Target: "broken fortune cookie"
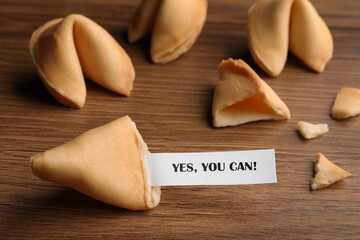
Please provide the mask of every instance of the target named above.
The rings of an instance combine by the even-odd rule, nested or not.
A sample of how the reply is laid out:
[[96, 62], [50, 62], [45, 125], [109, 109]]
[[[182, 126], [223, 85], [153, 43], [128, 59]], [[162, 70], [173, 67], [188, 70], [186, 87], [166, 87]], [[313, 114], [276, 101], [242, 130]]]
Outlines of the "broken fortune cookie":
[[338, 94], [337, 94], [335, 102], [332, 109], [332, 117], [339, 120], [348, 118], [353, 117], [360, 114], [360, 89], [354, 88], [342, 88]]
[[143, 0], [134, 14], [131, 20], [128, 30], [129, 43], [133, 43], [151, 34], [151, 38], [150, 55], [153, 62], [158, 63], [165, 63], [170, 62], [189, 50], [195, 42], [203, 27], [206, 19], [207, 5], [207, 0]]
[[145, 210], [153, 208], [157, 206], [160, 200], [161, 187], [152, 187], [150, 184], [145, 156], [148, 152], [147, 146], [137, 129], [135, 125], [128, 116], [126, 116], [104, 125], [86, 132], [77, 137], [71, 141], [42, 153], [36, 155], [31, 158], [32, 170], [34, 174], [43, 180], [49, 181], [72, 188], [86, 195], [106, 203], [131, 210]]
[[326, 124], [314, 124], [303, 121], [299, 121], [297, 124], [297, 129], [301, 135], [304, 139], [312, 139], [322, 135], [328, 132], [329, 130], [328, 125]]
[[286, 105], [268, 84], [264, 81], [242, 60], [232, 60], [234, 59], [223, 60], [219, 67], [219, 76], [220, 80], [215, 89], [212, 108], [213, 122], [213, 126], [218, 127], [233, 126], [253, 121], [264, 120], [269, 120], [290, 119], [290, 112]]
[[131, 60], [125, 51], [107, 31], [90, 19], [78, 14], [72, 14], [64, 18], [53, 19], [40, 27], [32, 34], [30, 42], [30, 52], [38, 73], [44, 84], [49, 91], [58, 101], [67, 106], [78, 108], [83, 107], [86, 97], [86, 90], [84, 77], [83, 75], [100, 85], [114, 92], [125, 96], [129, 96], [132, 89], [135, 76], [135, 71]]
[[319, 15], [313, 5], [307, 0], [258, 0], [249, 10], [247, 24], [247, 35], [250, 51], [256, 63], [268, 74], [273, 77], [278, 76], [284, 68], [289, 50], [310, 68], [316, 72], [322, 73], [328, 61], [332, 58], [333, 50], [333, 39], [330, 30], [324, 21]]
[[316, 158], [315, 163], [314, 174], [314, 178], [312, 178], [311, 183], [311, 189], [313, 190], [317, 190], [322, 189], [351, 175], [350, 173], [342, 169], [331, 162], [323, 155], [321, 153], [317, 153], [315, 156]]

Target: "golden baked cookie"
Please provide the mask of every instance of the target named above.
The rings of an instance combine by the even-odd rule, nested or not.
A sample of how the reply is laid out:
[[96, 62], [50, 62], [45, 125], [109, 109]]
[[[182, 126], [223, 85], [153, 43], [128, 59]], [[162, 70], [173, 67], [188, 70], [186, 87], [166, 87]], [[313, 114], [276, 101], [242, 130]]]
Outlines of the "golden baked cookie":
[[91, 20], [79, 14], [72, 14], [66, 17], [52, 20], [39, 27], [32, 35], [30, 42], [30, 51], [38, 73], [46, 87], [55, 98], [60, 102], [65, 105], [76, 108], [80, 108], [84, 105], [86, 97], [86, 89], [83, 75], [100, 85], [114, 92], [122, 95], [129, 96], [132, 89], [135, 76], [135, 71], [131, 60], [125, 51], [107, 31]]
[[247, 35], [249, 48], [255, 62], [269, 75], [273, 77], [278, 76], [282, 71], [286, 62], [289, 50], [310, 68], [316, 72], [323, 72], [326, 64], [332, 58], [333, 50], [333, 41], [331, 33], [329, 29], [312, 4], [307, 0], [259, 0], [249, 9], [247, 25]]
[[153, 62], [158, 63], [167, 63], [177, 58], [184, 53], [188, 51], [195, 42], [203, 27], [206, 19], [207, 7], [207, 0], [143, 0], [134, 14], [130, 23], [128, 30], [129, 43], [135, 42], [146, 36], [151, 34], [151, 38], [150, 55]]
[[126, 116], [94, 129], [87, 131], [69, 142], [44, 152], [36, 155], [31, 158], [32, 169], [33, 173], [41, 179], [70, 187], [84, 194], [103, 202], [120, 207], [132, 210], [144, 210], [153, 208], [157, 206], [160, 200], [160, 187], [154, 187], [150, 186], [146, 160], [145, 155], [149, 152], [146, 144], [137, 130], [135, 125], [128, 116]]
[[232, 126], [254, 121], [263, 120], [267, 120], [290, 119], [290, 112], [286, 105], [267, 83], [260, 78], [243, 60], [234, 60], [230, 58], [230, 59], [222, 61], [219, 67], [219, 81], [215, 89], [212, 108], [213, 124], [216, 127]]
[[327, 124], [314, 124], [303, 121], [299, 121], [297, 124], [297, 129], [303, 138], [308, 139], [312, 139], [320, 136], [328, 132], [329, 131], [328, 126]]
[[335, 102], [332, 109], [332, 117], [339, 120], [344, 119], [355, 116], [360, 114], [360, 89], [354, 88], [342, 88], [338, 94], [337, 94]]
[[316, 156], [314, 172], [314, 178], [312, 178], [311, 183], [311, 189], [313, 190], [317, 190], [322, 189], [351, 175], [350, 173], [342, 169], [331, 162], [323, 155], [320, 153], [318, 153], [314, 156]]

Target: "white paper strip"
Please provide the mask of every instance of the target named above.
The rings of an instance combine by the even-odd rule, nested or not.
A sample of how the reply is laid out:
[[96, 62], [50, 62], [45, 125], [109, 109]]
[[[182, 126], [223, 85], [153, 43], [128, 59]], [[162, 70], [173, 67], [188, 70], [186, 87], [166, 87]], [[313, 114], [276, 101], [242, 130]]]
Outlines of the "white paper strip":
[[146, 156], [147, 160], [151, 186], [168, 186], [191, 185], [224, 185], [251, 184], [277, 183], [276, 173], [275, 154], [274, 148], [269, 150], [240, 151], [226, 152], [183, 153], [151, 153]]

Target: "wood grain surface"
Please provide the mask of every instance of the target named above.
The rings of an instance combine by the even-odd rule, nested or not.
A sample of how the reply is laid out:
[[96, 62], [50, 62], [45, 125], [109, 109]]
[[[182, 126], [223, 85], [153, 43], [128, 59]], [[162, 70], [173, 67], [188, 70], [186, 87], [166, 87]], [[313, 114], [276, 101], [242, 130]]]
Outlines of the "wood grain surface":
[[[193, 47], [177, 60], [166, 65], [154, 64], [149, 61], [149, 38], [131, 45], [127, 41], [126, 31], [130, 18], [140, 1], [112, 0], [51, 0], [0, 0], [0, 239], [117, 239], [191, 239], [195, 238], [212, 239], [230, 238], [241, 239], [360, 239], [360, 116], [342, 121], [333, 120], [329, 114], [336, 95], [342, 86], [360, 88], [360, 0], [317, 0], [312, 2], [331, 30], [335, 43], [334, 56], [322, 74], [312, 72], [291, 54], [281, 75], [272, 79], [259, 69], [252, 59], [247, 44], [245, 28], [248, 8], [256, 1], [252, 0], [209, 0], [208, 15], [204, 29]], [[198, 152], [266, 149], [275, 148], [276, 154], [278, 183], [264, 185], [163, 187], [160, 205], [153, 210], [142, 212], [132, 212], [101, 203], [70, 189], [40, 180], [31, 173], [29, 159], [33, 155], [61, 144], [92, 128], [104, 124], [128, 114], [137, 124], [139, 130], [152, 152]], [[97, 22], [113, 35], [131, 57], [136, 71], [135, 86], [129, 98], [119, 96], [87, 80], [87, 99], [83, 109], [77, 110], [64, 107], [51, 96], [43, 85], [34, 68], [28, 48], [31, 32], [50, 19], [65, 16], [72, 13], [80, 13]], [[217, 67], [221, 60], [229, 58], [243, 58], [273, 88], [289, 107], [293, 118], [287, 121], [261, 121], [234, 127], [214, 129], [211, 124], [211, 106], [214, 87], [218, 80]], [[308, 185], [313, 175], [314, 155], [321, 152], [340, 167], [351, 172], [352, 176], [323, 190], [311, 192]], [[301, 139], [295, 129], [299, 120], [328, 123], [330, 129], [329, 133], [315, 140], [307, 141]]]

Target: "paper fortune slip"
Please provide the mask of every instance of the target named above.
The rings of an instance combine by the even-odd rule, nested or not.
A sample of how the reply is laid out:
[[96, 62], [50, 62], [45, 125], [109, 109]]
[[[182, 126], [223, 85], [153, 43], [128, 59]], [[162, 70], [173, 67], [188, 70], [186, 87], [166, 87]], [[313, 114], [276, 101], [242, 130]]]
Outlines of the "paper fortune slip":
[[184, 153], [150, 153], [146, 156], [151, 185], [154, 186], [169, 186], [202, 185], [226, 185], [249, 184], [277, 183], [275, 157], [275, 149], [269, 150], [238, 151], [222, 152]]

